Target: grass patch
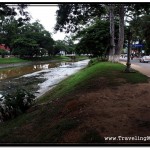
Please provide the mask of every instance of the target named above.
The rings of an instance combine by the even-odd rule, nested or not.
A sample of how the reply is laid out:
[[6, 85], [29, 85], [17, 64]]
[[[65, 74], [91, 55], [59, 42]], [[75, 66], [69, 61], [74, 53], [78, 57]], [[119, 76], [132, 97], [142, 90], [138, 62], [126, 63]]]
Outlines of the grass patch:
[[65, 56], [45, 56], [43, 57], [37, 57], [29, 58], [25, 58], [26, 60], [35, 61], [45, 61], [58, 60], [69, 60], [69, 58]]
[[81, 61], [82, 60], [89, 59], [89, 57], [87, 56], [76, 56], [76, 60]]
[[[71, 59], [69, 57], [65, 56], [47, 56], [45, 57], [40, 57], [26, 58], [22, 59], [14, 57], [12, 58], [0, 58], [0, 64], [4, 64], [19, 63], [33, 61], [49, 61], [53, 60], [60, 61], [68, 61]], [[79, 61], [84, 60], [89, 58], [85, 56], [78, 56], [77, 55], [76, 60]]]
[[28, 62], [28, 60], [26, 60], [14, 57], [15, 58], [0, 58], [0, 64], [6, 64], [17, 63]]
[[[71, 60], [71, 58], [66, 56], [61, 56], [57, 55], [56, 56], [52, 56], [40, 57], [29, 58], [31, 59], [28, 58], [28, 60], [35, 61], [42, 61], [55, 60], [67, 61]], [[90, 59], [86, 56], [78, 56], [77, 54], [76, 59], [76, 61], [82, 61], [80, 60]]]
[[117, 82], [117, 78], [119, 78], [126, 79], [124, 80], [128, 83], [147, 83], [149, 78], [144, 75], [139, 73], [140, 72], [132, 73], [126, 73], [124, 72], [125, 68], [125, 66], [121, 64], [117, 63], [105, 62], [99, 62], [101, 63], [97, 63], [91, 66], [81, 70], [81, 71], [69, 77], [61, 82], [54, 88], [49, 92], [47, 92], [44, 96], [40, 98], [39, 103], [44, 102], [62, 97], [66, 95], [71, 93], [77, 89], [81, 87], [85, 87], [88, 85], [88, 81], [95, 78], [102, 77], [106, 78], [108, 81], [110, 86], [121, 85]]
[[122, 73], [122, 77], [126, 79], [127, 81], [128, 82], [133, 84], [140, 83], [147, 83], [148, 81], [148, 77], [138, 72], [134, 73]]

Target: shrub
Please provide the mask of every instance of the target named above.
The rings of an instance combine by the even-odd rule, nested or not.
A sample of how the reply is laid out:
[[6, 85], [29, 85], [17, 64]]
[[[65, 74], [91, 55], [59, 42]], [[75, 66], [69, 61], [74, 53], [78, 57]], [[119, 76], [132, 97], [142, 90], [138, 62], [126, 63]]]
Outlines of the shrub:
[[15, 117], [19, 115], [20, 114], [24, 113], [28, 108], [32, 106], [35, 98], [35, 96], [29, 92], [24, 89], [17, 89], [16, 91], [9, 93], [4, 94], [2, 98], [0, 98], [1, 103], [0, 104], [0, 122], [2, 122]]
[[93, 58], [89, 61], [88, 65], [89, 67], [96, 64], [97, 63], [101, 62], [105, 62], [109, 60], [108, 59], [107, 57], [95, 57], [97, 58]]
[[5, 56], [6, 55], [8, 55], [8, 52], [2, 49], [0, 49], [0, 54], [3, 59]]

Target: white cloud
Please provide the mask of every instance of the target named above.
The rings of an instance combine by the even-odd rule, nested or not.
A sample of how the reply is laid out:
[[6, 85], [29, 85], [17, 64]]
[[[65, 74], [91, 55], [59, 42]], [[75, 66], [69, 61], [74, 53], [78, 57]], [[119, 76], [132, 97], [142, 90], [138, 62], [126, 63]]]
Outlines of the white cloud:
[[32, 20], [31, 20], [32, 22], [36, 20], [39, 20], [42, 25], [43, 25], [45, 29], [51, 33], [52, 33], [52, 36], [54, 40], [63, 40], [65, 36], [65, 33], [60, 32], [58, 31], [55, 35], [54, 32], [54, 27], [56, 23], [56, 11], [58, 8], [58, 6], [54, 5], [40, 5], [40, 3], [38, 7], [38, 5], [32, 5], [28, 6], [28, 9], [27, 9], [31, 16], [32, 16]]

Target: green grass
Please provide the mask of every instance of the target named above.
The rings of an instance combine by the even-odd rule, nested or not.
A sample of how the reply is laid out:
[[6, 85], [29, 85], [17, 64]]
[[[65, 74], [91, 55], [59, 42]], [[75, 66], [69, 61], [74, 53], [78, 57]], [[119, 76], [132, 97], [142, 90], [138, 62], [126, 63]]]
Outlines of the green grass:
[[81, 61], [82, 60], [89, 59], [89, 57], [87, 56], [76, 56], [76, 60]]
[[55, 59], [62, 60], [69, 60], [69, 58], [65, 56], [54, 56], [53, 55], [52, 60], [54, 59], [55, 61]]
[[[63, 56], [49, 56], [51, 57], [48, 56], [46, 57], [38, 57], [28, 58], [22, 59], [14, 57], [12, 58], [0, 58], [0, 64], [4, 64], [19, 63], [31, 61], [49, 61], [53, 60], [60, 61], [68, 61], [71, 59], [69, 57]], [[77, 56], [77, 60], [76, 58], [77, 61], [87, 59], [89, 58], [85, 56]]]
[[[70, 60], [70, 58], [66, 56], [54, 56], [53, 55], [52, 60], [54, 59], [55, 61], [55, 59], [58, 60]], [[79, 56], [77, 55], [75, 60], [78, 61], [85, 60], [86, 59], [90, 59], [86, 56]]]
[[[2, 142], [8, 141], [15, 142], [56, 142], [60, 140], [63, 135], [68, 131], [75, 128], [79, 125], [81, 120], [77, 121], [77, 120], [72, 118], [72, 116], [61, 116], [64, 106], [67, 102], [66, 98], [57, 101], [57, 99], [70, 94], [74, 95], [75, 91], [80, 91], [84, 87], [85, 89], [92, 79], [103, 77], [109, 81], [109, 86], [118, 86], [117, 80], [121, 78], [125, 80], [125, 83], [119, 83], [122, 84], [129, 83], [133, 84], [140, 83], [144, 83], [148, 82], [148, 77], [139, 73], [140, 72], [132, 73], [124, 73], [125, 66], [121, 64], [117, 63], [104, 62], [100, 62], [90, 66], [69, 77], [61, 82], [54, 88], [45, 95], [38, 100], [38, 103], [51, 102], [42, 106], [38, 106], [35, 110], [33, 110], [14, 119], [1, 124], [0, 125], [0, 138]], [[83, 143], [88, 141], [91, 142], [99, 142], [102, 140], [101, 137], [96, 130], [90, 129], [88, 133], [82, 136], [80, 142], [82, 141]], [[33, 127], [30, 132], [30, 126]]]
[[0, 64], [5, 64], [18, 63], [27, 62], [27, 60], [19, 59], [21, 58], [17, 58], [13, 57], [15, 58], [0, 58]]
[[[66, 56], [61, 56], [57, 55], [56, 56], [52, 56], [40, 57], [29, 58], [31, 59], [28, 58], [28, 60], [37, 61], [42, 61], [55, 60], [68, 61], [70, 60], [70, 58]], [[88, 59], [88, 57], [86, 56], [76, 56], [76, 61], [78, 61]]]
[[129, 83], [143, 83], [148, 82], [148, 77], [145, 76], [145, 75], [138, 73], [140, 72], [132, 73], [126, 73], [124, 72], [125, 68], [125, 66], [121, 64], [117, 63], [105, 62], [100, 62], [102, 63], [98, 63], [84, 69], [69, 77], [61, 82], [54, 88], [49, 92], [47, 92], [43, 97], [42, 96], [38, 102], [44, 102], [62, 97], [73, 92], [75, 90], [81, 87], [87, 86], [88, 84], [88, 80], [93, 79], [91, 78], [103, 77], [107, 78], [108, 81], [111, 86], [118, 85], [118, 82], [116, 82], [117, 78], [121, 78], [125, 80]]
[[58, 60], [69, 60], [69, 58], [65, 56], [45, 56], [43, 57], [37, 57], [29, 58], [25, 58], [26, 60], [35, 61], [45, 61]]
[[38, 57], [28, 58], [22, 59], [14, 57], [15, 58], [0, 58], [0, 64], [4, 64], [19, 63], [33, 61], [43, 61], [58, 60], [69, 60], [69, 58], [64, 56], [54, 56], [52, 57]]

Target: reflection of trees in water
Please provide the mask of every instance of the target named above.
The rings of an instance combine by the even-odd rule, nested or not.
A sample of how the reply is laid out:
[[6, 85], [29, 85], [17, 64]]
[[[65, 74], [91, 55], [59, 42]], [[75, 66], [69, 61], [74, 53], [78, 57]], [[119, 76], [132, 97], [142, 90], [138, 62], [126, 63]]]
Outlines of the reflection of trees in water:
[[51, 63], [47, 64], [39, 64], [27, 66], [20, 67], [8, 69], [6, 70], [1, 70], [0, 73], [0, 80], [6, 79], [9, 78], [16, 77], [30, 73], [31, 73], [42, 70], [46, 69], [53, 68], [57, 67], [61, 65], [61, 63]]
[[[48, 64], [41, 64], [26, 66], [14, 68], [9, 69], [5, 70], [1, 70], [0, 73], [0, 91], [3, 93], [0, 93], [1, 94], [6, 92], [10, 92], [19, 87], [20, 87], [33, 92], [36, 92], [39, 88], [38, 84], [43, 82], [47, 79], [42, 78], [38, 78], [38, 77], [43, 75], [44, 73], [41, 72], [39, 75], [31, 77], [25, 77], [13, 79], [16, 77], [18, 77], [26, 74], [31, 73], [38, 71], [40, 71], [46, 69], [53, 68], [57, 67], [61, 65], [61, 63], [50, 63]], [[63, 65], [66, 64], [68, 63], [63, 63]]]
[[0, 80], [7, 78], [7, 74], [1, 73], [0, 76]]
[[[56, 76], [60, 77], [62, 75], [61, 72], [57, 71], [59, 70], [59, 66], [62, 66], [63, 68], [74, 68], [77, 66], [78, 68], [78, 65], [72, 62], [60, 62], [62, 63], [58, 63], [40, 64], [27, 66], [14, 68], [9, 69], [0, 71], [0, 91], [7, 92], [12, 91], [17, 88], [20, 87], [33, 92], [34, 93], [39, 90], [40, 86], [39, 84], [42, 83], [48, 79], [53, 80], [54, 77]], [[47, 77], [47, 73], [52, 72], [54, 72], [51, 70], [55, 69], [55, 74], [48, 74], [48, 76]], [[19, 78], [15, 78], [23, 75], [27, 75], [26, 76]], [[82, 66], [82, 63], [79, 64]], [[35, 74], [31, 74], [35, 72]], [[53, 68], [53, 69], [51, 69], [49, 68]], [[44, 71], [45, 69], [47, 71]], [[44, 75], [45, 73], [46, 75], [46, 76]], [[64, 70], [67, 71], [66, 69]], [[39, 71], [41, 72], [36, 72]], [[41, 71], [42, 69], [43, 71]]]

